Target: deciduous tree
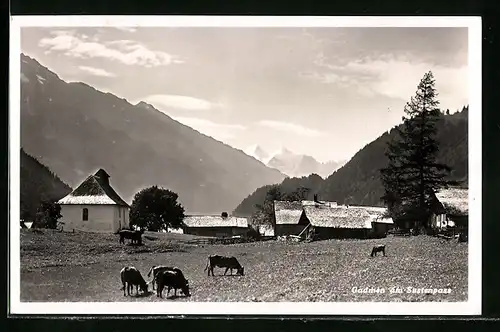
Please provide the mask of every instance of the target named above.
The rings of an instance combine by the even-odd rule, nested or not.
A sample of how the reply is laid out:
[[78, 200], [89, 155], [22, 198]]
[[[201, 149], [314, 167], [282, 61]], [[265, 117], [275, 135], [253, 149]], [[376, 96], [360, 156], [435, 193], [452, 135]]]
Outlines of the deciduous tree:
[[130, 218], [130, 227], [135, 226], [152, 231], [158, 231], [168, 227], [177, 228], [181, 226], [184, 216], [184, 207], [177, 201], [178, 194], [167, 189], [156, 186], [152, 186], [139, 191], [134, 197], [129, 214]]

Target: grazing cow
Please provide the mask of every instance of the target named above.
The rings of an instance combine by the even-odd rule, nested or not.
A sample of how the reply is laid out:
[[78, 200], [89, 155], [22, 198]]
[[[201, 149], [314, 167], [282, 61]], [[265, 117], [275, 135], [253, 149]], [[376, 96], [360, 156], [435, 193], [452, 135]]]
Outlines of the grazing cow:
[[125, 243], [124, 239], [130, 239], [132, 244], [142, 244], [142, 237], [143, 231], [133, 230], [135, 231], [124, 229], [119, 231], [120, 239], [120, 243]]
[[213, 271], [214, 267], [226, 268], [224, 275], [226, 275], [228, 270], [231, 270], [231, 275], [233, 275], [233, 269], [236, 269], [238, 274], [242, 276], [244, 275], [244, 269], [235, 257], [228, 257], [217, 255], [212, 255], [208, 257], [208, 261], [204, 271], [208, 270], [209, 277], [211, 272], [213, 277], [214, 273]]
[[158, 286], [158, 277], [159, 273], [160, 273], [167, 270], [173, 271], [177, 271], [183, 278], [184, 276], [181, 270], [177, 267], [170, 267], [161, 265], [159, 266], [155, 266], [153, 265], [149, 271], [147, 276], [150, 277], [152, 273], [153, 274], [153, 278], [151, 281], [153, 289], [154, 291], [155, 287], [155, 282]]
[[[143, 292], [146, 293], [148, 292], [148, 286], [146, 282], [139, 271], [133, 266], [125, 267], [120, 271], [121, 280], [123, 285], [122, 289], [124, 292], [124, 296], [129, 295], [135, 284], [136, 287], [136, 294], [139, 295], [139, 286]], [[127, 288], [127, 295], [125, 292], [125, 288]]]
[[384, 257], [385, 255], [385, 245], [378, 245], [374, 246], [371, 253], [371, 257], [377, 256], [378, 251], [379, 252], [382, 252]]
[[167, 298], [172, 287], [174, 290], [174, 295], [176, 296], [177, 289], [181, 289], [182, 293], [186, 296], [191, 296], [189, 289], [189, 282], [184, 276], [180, 269], [176, 268], [173, 270], [165, 270], [158, 273], [157, 278], [158, 284], [157, 293], [157, 297], [162, 298], [162, 294], [165, 287], [167, 287]]

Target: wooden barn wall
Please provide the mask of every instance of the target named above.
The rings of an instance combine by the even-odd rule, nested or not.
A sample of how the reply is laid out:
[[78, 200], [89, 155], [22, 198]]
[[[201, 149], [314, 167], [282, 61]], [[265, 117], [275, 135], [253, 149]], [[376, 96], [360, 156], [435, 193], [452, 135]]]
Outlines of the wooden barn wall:
[[315, 236], [318, 240], [329, 239], [363, 239], [368, 237], [371, 231], [370, 229], [359, 229], [343, 228], [321, 227], [314, 227]]
[[187, 227], [183, 230], [185, 234], [188, 234], [200, 236], [217, 237], [229, 237], [239, 235], [245, 235], [248, 230], [247, 228], [235, 227]]
[[383, 235], [387, 233], [390, 229], [394, 228], [394, 226], [393, 224], [383, 223], [373, 222], [372, 225], [372, 230], [373, 234], [378, 235]]
[[458, 228], [468, 229], [468, 216], [449, 216], [450, 219], [455, 223]]
[[276, 236], [291, 235], [299, 235], [302, 231], [307, 225], [287, 224], [277, 224], [276, 227], [275, 234]]

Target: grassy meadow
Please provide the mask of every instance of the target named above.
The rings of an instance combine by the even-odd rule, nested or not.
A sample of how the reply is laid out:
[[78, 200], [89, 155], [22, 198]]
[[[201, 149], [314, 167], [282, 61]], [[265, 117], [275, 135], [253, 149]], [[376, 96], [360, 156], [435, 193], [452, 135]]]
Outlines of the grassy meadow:
[[[174, 301], [412, 301], [467, 301], [468, 267], [468, 243], [458, 243], [424, 235], [411, 237], [390, 237], [373, 240], [331, 240], [306, 243], [294, 243], [279, 241], [271, 241], [223, 245], [197, 245], [198, 237], [182, 234], [160, 233], [144, 233], [142, 247], [119, 244], [118, 234], [64, 233], [48, 230], [21, 229], [21, 301]], [[152, 265], [179, 266], [190, 283], [192, 297], [159, 298], [153, 293], [138, 297], [124, 297], [119, 275], [121, 268], [129, 265], [137, 267], [148, 282], [147, 273]], [[222, 276], [224, 269], [215, 269], [215, 276], [208, 276], [204, 269], [211, 254], [236, 256], [245, 269], [245, 276]], [[407, 287], [420, 288], [451, 288], [450, 294], [429, 294], [406, 292]], [[386, 256], [369, 257], [374, 244], [386, 244]], [[352, 291], [353, 287], [386, 290], [373, 293], [358, 293]], [[403, 293], [390, 293], [392, 287], [399, 287]]]

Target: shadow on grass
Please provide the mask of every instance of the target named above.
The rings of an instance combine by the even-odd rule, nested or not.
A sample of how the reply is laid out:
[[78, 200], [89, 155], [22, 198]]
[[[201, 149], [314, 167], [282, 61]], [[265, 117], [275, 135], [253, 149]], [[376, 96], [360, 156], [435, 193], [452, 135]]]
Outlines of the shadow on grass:
[[221, 274], [216, 274], [214, 275], [208, 275], [208, 277], [244, 277], [244, 276], [237, 274], [225, 274], [227, 275]]
[[149, 292], [140, 293], [137, 295], [135, 296], [140, 298], [147, 297], [148, 297], [154, 294], [155, 293], [151, 291], [147, 291]]
[[173, 294], [175, 295], [169, 295], [171, 296], [164, 297], [164, 299], [171, 300], [175, 300], [181, 298], [189, 298], [189, 296], [183, 295], [177, 295]]
[[144, 242], [139, 243], [135, 243], [129, 242], [125, 245], [132, 247], [139, 247], [144, 246]]
[[154, 294], [154, 292], [150, 291], [142, 293], [140, 293], [138, 294], [134, 292], [129, 295], [128, 294], [126, 295], [127, 297], [142, 298], [148, 297]]

